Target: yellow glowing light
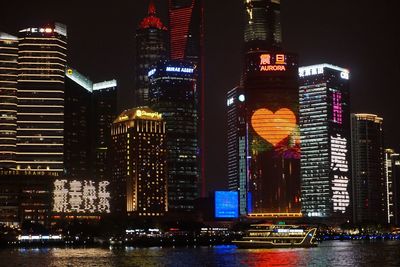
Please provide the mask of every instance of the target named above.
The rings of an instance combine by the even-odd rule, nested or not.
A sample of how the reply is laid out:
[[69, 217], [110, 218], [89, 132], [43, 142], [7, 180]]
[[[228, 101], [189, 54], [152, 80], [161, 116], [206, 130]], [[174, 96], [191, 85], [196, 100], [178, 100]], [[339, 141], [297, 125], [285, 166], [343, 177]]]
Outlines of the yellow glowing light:
[[296, 117], [294, 113], [290, 110], [286, 108], [280, 109], [274, 113], [267, 109], [262, 108], [255, 111], [252, 116], [251, 121], [252, 126], [255, 132], [262, 138], [270, 143], [275, 146], [284, 139], [288, 137], [296, 128]]
[[285, 55], [283, 54], [277, 54], [276, 57], [276, 64], [282, 65], [286, 64], [285, 57]]

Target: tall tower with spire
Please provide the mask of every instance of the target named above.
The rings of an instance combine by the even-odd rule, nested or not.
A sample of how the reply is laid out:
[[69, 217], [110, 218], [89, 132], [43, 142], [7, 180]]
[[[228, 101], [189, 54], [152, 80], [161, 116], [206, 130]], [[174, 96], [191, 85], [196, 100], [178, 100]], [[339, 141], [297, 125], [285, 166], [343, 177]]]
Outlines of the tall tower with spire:
[[280, 49], [282, 44], [282, 35], [280, 9], [280, 0], [244, 0], [245, 4], [245, 29], [244, 34], [245, 48], [246, 52], [254, 50], [265, 49]]
[[148, 76], [148, 72], [152, 66], [160, 60], [167, 58], [167, 50], [168, 34], [167, 29], [156, 14], [156, 8], [153, 1], [151, 0], [148, 9], [148, 15], [140, 22], [136, 32], [136, 76], [135, 99], [136, 106], [144, 106], [148, 104], [149, 81]]

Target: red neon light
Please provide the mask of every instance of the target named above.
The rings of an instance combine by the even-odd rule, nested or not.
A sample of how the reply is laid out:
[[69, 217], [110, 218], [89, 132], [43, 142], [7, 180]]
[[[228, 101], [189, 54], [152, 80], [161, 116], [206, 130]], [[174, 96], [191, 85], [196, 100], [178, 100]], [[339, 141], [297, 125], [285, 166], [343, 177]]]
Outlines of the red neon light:
[[152, 28], [156, 28], [162, 30], [167, 30], [167, 29], [163, 24], [160, 19], [161, 18], [156, 17], [156, 8], [153, 1], [151, 1], [148, 8], [148, 16], [146, 17], [140, 22], [139, 27], [139, 28], [143, 29]]
[[173, 7], [170, 0], [170, 24], [171, 46], [171, 59], [184, 59], [188, 36], [189, 32], [189, 28], [193, 10], [195, 0], [192, 0], [191, 6], [177, 9]]

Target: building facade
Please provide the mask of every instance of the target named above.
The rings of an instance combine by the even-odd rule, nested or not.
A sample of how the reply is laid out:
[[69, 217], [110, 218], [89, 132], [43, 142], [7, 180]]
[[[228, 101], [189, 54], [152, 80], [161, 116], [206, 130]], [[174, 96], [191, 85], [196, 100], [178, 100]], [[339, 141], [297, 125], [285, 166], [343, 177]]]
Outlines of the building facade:
[[249, 206], [248, 213], [261, 213], [272, 216], [278, 216], [289, 213], [300, 214], [300, 140], [298, 110], [298, 68], [296, 55], [283, 52], [273, 52], [266, 50], [261, 50], [247, 53], [245, 66], [244, 80], [247, 132], [248, 174]]
[[151, 1], [148, 10], [148, 16], [141, 21], [137, 30], [136, 31], [136, 77], [135, 100], [136, 106], [148, 105], [148, 97], [149, 85], [148, 72], [152, 66], [158, 62], [158, 61], [167, 59], [168, 34], [167, 29], [161, 21], [156, 15], [156, 9], [153, 1]]
[[66, 71], [65, 90], [64, 135], [64, 172], [67, 177], [80, 179], [92, 177], [92, 122], [93, 115], [92, 96], [93, 82], [73, 68], [67, 67]]
[[400, 206], [397, 202], [400, 200], [399, 195], [400, 191], [399, 190], [399, 172], [400, 168], [399, 165], [400, 159], [400, 155], [392, 149], [385, 149], [385, 173], [386, 185], [387, 207], [387, 219], [388, 223], [398, 225], [400, 221], [398, 216], [400, 215], [398, 210]]
[[384, 164], [383, 127], [383, 119], [374, 114], [351, 114], [352, 154], [352, 191], [353, 223], [387, 223], [387, 195], [386, 182], [384, 170]]
[[198, 120], [196, 92], [196, 72], [193, 64], [189, 62], [179, 61], [165, 61], [160, 63], [153, 69], [149, 71], [151, 108], [162, 114], [166, 124], [166, 130], [167, 138], [166, 144], [167, 148], [168, 184], [168, 196], [169, 210], [176, 212], [192, 211], [194, 208], [194, 200], [198, 198], [199, 194], [199, 165], [198, 142]]
[[246, 121], [245, 96], [243, 88], [238, 86], [227, 92], [227, 118], [228, 126], [227, 124], [228, 168], [228, 188], [232, 191], [238, 191], [239, 203], [239, 215], [247, 215], [247, 194], [248, 190], [247, 171], [247, 149]]
[[200, 159], [199, 164], [201, 189], [200, 192], [202, 197], [206, 197], [205, 170], [205, 151], [204, 120], [204, 96], [205, 92], [204, 83], [205, 78], [204, 61], [204, 0], [169, 0], [169, 19], [170, 41], [170, 60], [183, 60], [188, 61], [195, 65], [197, 74], [195, 95], [197, 103], [198, 123], [198, 147]]
[[7, 225], [20, 226], [25, 223], [34, 224], [40, 224], [48, 227], [50, 224], [52, 208], [52, 204], [53, 182], [58, 176], [60, 172], [30, 171], [0, 170], [0, 223]]
[[92, 142], [93, 146], [93, 171], [95, 179], [102, 180], [108, 180], [111, 176], [111, 168], [110, 164], [109, 151], [111, 143], [111, 126], [113, 122], [118, 115], [117, 108], [117, 80], [110, 80], [93, 84], [93, 94], [92, 98], [93, 108], [93, 138]]
[[18, 57], [18, 38], [14, 36], [1, 32], [0, 33], [0, 115], [0, 169], [15, 169], [16, 165], [16, 141], [17, 119], [17, 79], [18, 73], [17, 71], [18, 65], [17, 61]]
[[351, 158], [350, 124], [349, 71], [343, 68], [327, 64], [299, 67], [300, 85], [300, 124], [301, 146], [301, 193], [302, 213], [309, 217], [324, 217], [342, 219], [346, 221], [351, 214], [350, 203], [351, 183], [351, 170], [350, 166]]
[[282, 42], [282, 36], [280, 8], [280, 0], [244, 0], [245, 10], [245, 27], [244, 32], [245, 52], [256, 50], [261, 47], [267, 49], [281, 48]]
[[18, 99], [17, 108], [18, 125], [17, 130], [17, 169], [23, 171], [63, 172], [64, 168], [64, 139], [64, 92], [65, 86], [64, 82], [67, 57], [67, 38], [66, 25], [56, 23], [48, 27], [23, 29], [19, 33], [18, 56], [18, 88], [17, 95]]
[[112, 154], [112, 179], [114, 207], [114, 211], [118, 213], [126, 213], [138, 216], [163, 216], [168, 210], [167, 185], [166, 158], [165, 138], [166, 130], [165, 123], [162, 118], [162, 115], [146, 107], [142, 107], [123, 111], [113, 123], [111, 130], [112, 140], [112, 144], [111, 148]]

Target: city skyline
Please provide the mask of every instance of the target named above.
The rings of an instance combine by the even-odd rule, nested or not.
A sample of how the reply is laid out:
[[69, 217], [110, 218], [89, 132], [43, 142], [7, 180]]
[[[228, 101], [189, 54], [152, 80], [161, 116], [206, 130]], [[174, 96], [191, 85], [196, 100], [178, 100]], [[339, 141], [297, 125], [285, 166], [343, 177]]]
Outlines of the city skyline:
[[[396, 139], [400, 127], [396, 123], [396, 99], [399, 93], [392, 89], [396, 87], [395, 78], [399, 71], [397, 63], [384, 55], [374, 55], [371, 51], [382, 50], [387, 46], [374, 41], [369, 32], [383, 31], [383, 35], [393, 39], [387, 41], [395, 53], [391, 57], [399, 57], [399, 52], [394, 49], [398, 41], [394, 33], [395, 17], [389, 15], [392, 9], [389, 2], [377, 7], [376, 13], [374, 8], [365, 5], [357, 12], [357, 4], [338, 1], [327, 4], [328, 0], [317, 4], [309, 1], [282, 1], [282, 10], [283, 38], [286, 50], [300, 54], [300, 66], [308, 64], [327, 62], [348, 68], [351, 72], [351, 92], [352, 112], [362, 112], [375, 113], [385, 119], [385, 147], [392, 147], [399, 152], [399, 144]], [[48, 1], [28, 5], [19, 8], [24, 16], [16, 16], [17, 5], [12, 3], [5, 4], [6, 13], [13, 14], [0, 23], [0, 30], [15, 36], [21, 28], [36, 24], [42, 20], [60, 21], [67, 24], [69, 32], [69, 48], [70, 63], [94, 80], [102, 80], [116, 77], [122, 81], [120, 99], [128, 99], [133, 96], [132, 87], [133, 83], [132, 79], [134, 66], [134, 31], [139, 21], [146, 13], [148, 1], [129, 3], [115, 3], [111, 9], [100, 4], [92, 9], [93, 19], [87, 23], [84, 19], [89, 6], [82, 5], [77, 11], [76, 17], [72, 20], [70, 14], [74, 13], [76, 7], [61, 8], [48, 6]], [[241, 10], [242, 5], [241, 1], [234, 2], [228, 11], [232, 14], [232, 20], [223, 21], [219, 16], [224, 2], [206, 1], [206, 8], [206, 124], [207, 182], [208, 190], [225, 187], [227, 183], [226, 167], [225, 128], [223, 123], [225, 114], [226, 91], [235, 86], [242, 67], [241, 44], [242, 29]], [[163, 21], [167, 21], [167, 1], [155, 1], [158, 12]], [[385, 69], [385, 80], [376, 74], [376, 69]], [[122, 101], [119, 110], [130, 107], [130, 103]], [[221, 40], [227, 38], [233, 42], [228, 48]], [[94, 48], [92, 44], [104, 40], [104, 36], [111, 37]], [[375, 101], [374, 92], [381, 92], [380, 101]], [[334, 14], [341, 11], [341, 21], [335, 20]], [[101, 17], [109, 15], [114, 19], [102, 22]], [[330, 10], [317, 15], [313, 10]], [[301, 21], [294, 13], [303, 13]], [[109, 10], [116, 11], [117, 15], [110, 14]], [[115, 38], [122, 40], [116, 43]], [[354, 30], [359, 34], [353, 35]], [[371, 17], [375, 18], [372, 23]]]

